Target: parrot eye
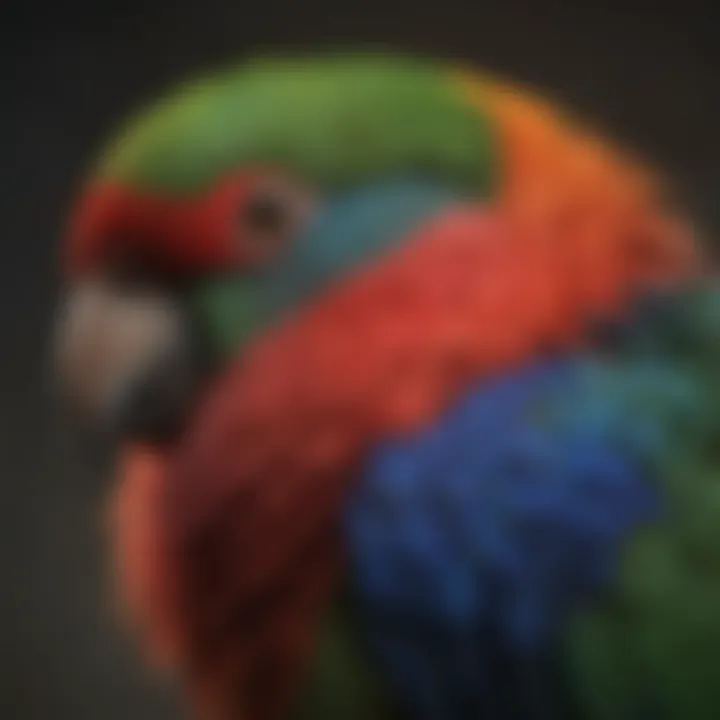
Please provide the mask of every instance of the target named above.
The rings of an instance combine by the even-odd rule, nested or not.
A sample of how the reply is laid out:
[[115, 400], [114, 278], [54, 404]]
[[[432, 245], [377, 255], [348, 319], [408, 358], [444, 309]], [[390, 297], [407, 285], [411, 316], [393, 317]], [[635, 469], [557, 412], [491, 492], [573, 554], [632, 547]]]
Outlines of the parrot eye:
[[268, 258], [289, 244], [306, 223], [310, 213], [311, 204], [309, 194], [304, 190], [288, 182], [275, 181], [259, 185], [244, 203], [241, 210], [240, 225], [238, 229], [242, 255], [256, 261]]
[[259, 194], [251, 199], [245, 211], [245, 220], [248, 230], [256, 233], [271, 234], [282, 233], [289, 218], [283, 198], [275, 194], [266, 192]]

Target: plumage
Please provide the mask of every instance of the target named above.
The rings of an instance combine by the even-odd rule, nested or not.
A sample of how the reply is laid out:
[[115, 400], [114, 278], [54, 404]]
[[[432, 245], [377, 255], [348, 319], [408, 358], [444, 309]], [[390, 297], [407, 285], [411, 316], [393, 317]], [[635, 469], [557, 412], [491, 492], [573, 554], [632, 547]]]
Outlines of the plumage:
[[[661, 314], [641, 312], [630, 325], [625, 346], [609, 365], [586, 354], [517, 370], [470, 393], [426, 431], [381, 445], [371, 455], [361, 483], [347, 507], [346, 528], [354, 578], [372, 644], [394, 683], [413, 703], [414, 717], [565, 717], [555, 704], [582, 708], [582, 717], [713, 717], [719, 698], [714, 669], [720, 648], [716, 615], [717, 529], [714, 447], [718, 444], [717, 377], [720, 295], [716, 284], [665, 298]], [[547, 671], [554, 662], [560, 642], [567, 656], [561, 669], [564, 697], [552, 696]]]
[[[393, 56], [349, 56], [259, 61], [184, 86], [131, 123], [102, 160], [78, 206], [67, 250], [68, 272], [74, 282], [102, 271], [138, 268], [170, 286], [204, 329], [216, 363], [178, 438], [131, 452], [118, 505], [119, 564], [130, 606], [155, 653], [178, 670], [197, 712], [203, 717], [272, 720], [283, 717], [546, 718], [710, 719], [716, 696], [714, 594], [715, 518], [715, 373], [720, 293], [703, 274], [702, 255], [689, 222], [669, 210], [661, 182], [600, 138], [524, 90], [445, 64]], [[249, 263], [253, 235], [244, 215], [259, 186], [279, 174], [313, 190], [311, 219], [283, 234], [273, 253]]]
[[572, 359], [520, 370], [471, 392], [427, 430], [409, 439], [388, 442], [373, 453], [347, 513], [347, 534], [353, 577], [372, 646], [398, 692], [410, 700], [413, 718], [564, 717], [564, 706], [575, 705], [556, 689], [565, 684], [553, 664], [569, 618], [612, 589], [620, 566], [623, 545], [636, 530], [657, 520], [661, 507], [659, 493], [646, 478], [641, 460], [614, 446], [607, 427], [593, 427], [590, 422], [564, 422], [562, 405], [584, 387], [582, 360]]
[[414, 172], [439, 176], [482, 193], [492, 184], [492, 140], [487, 117], [474, 111], [472, 104], [453, 89], [450, 69], [434, 62], [388, 55], [349, 54], [335, 57], [331, 63], [318, 58], [257, 60], [186, 84], [135, 120], [99, 165], [100, 177], [140, 187], [185, 194], [206, 187], [222, 174], [237, 167], [273, 162], [324, 185], [352, 182], [377, 175]]

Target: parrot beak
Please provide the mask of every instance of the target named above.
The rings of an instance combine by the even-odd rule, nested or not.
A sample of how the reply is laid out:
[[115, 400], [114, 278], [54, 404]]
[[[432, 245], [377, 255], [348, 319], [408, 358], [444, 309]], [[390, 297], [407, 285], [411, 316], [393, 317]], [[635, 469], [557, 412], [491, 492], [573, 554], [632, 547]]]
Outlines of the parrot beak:
[[82, 429], [111, 438], [157, 443], [172, 439], [182, 427], [198, 388], [205, 367], [203, 345], [180, 304], [172, 295], [152, 288], [127, 288], [106, 280], [86, 280], [71, 290], [59, 314], [54, 347], [55, 367], [64, 400]]

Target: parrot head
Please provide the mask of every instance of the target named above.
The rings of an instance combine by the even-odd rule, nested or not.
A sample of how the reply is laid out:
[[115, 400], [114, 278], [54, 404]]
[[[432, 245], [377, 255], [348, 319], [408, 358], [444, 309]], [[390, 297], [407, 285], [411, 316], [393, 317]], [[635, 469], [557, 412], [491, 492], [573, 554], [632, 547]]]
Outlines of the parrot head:
[[203, 384], [228, 360], [239, 357], [253, 338], [318, 300], [322, 293], [400, 244], [404, 237], [449, 206], [467, 199], [487, 196], [492, 181], [491, 134], [488, 120], [457, 92], [451, 74], [438, 66], [393, 58], [348, 57], [331, 61], [265, 61], [187, 84], [137, 118], [104, 155], [81, 196], [72, 220], [64, 258], [69, 296], [61, 314], [57, 356], [60, 371], [70, 402], [89, 425], [157, 442], [172, 437], [181, 429]]

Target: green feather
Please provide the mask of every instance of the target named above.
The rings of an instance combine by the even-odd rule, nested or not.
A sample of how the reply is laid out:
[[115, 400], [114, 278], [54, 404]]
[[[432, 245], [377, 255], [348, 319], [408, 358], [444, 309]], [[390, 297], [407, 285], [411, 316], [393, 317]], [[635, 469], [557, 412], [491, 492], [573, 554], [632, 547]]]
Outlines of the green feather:
[[621, 400], [626, 426], [658, 430], [656, 451], [652, 464], [664, 497], [665, 513], [661, 521], [639, 533], [625, 555], [621, 578], [611, 600], [600, 600], [591, 610], [576, 617], [568, 638], [568, 648], [579, 693], [589, 720], [612, 720], [659, 716], [665, 720], [713, 720], [720, 711], [720, 468], [720, 288], [711, 286], [679, 295], [653, 323], [645, 323], [632, 341], [622, 362], [599, 370], [605, 375], [603, 393], [615, 393]]
[[352, 183], [377, 174], [412, 173], [438, 175], [445, 181], [486, 193], [492, 181], [492, 144], [489, 123], [450, 82], [450, 70], [428, 62], [391, 56], [351, 55], [293, 60], [262, 60], [184, 85], [139, 116], [110, 148], [99, 168], [99, 176], [143, 189], [173, 193], [191, 193], [202, 190], [219, 176], [235, 168], [252, 164], [279, 165], [323, 185]]
[[354, 611], [346, 599], [338, 599], [317, 634], [317, 642], [313, 659], [305, 684], [301, 691], [295, 710], [291, 715], [291, 720], [324, 720], [328, 718], [341, 718], [345, 720], [388, 720], [393, 717], [392, 705], [380, 680], [373, 670], [373, 665], [365, 655], [365, 648], [357, 632], [359, 626], [354, 617]]

